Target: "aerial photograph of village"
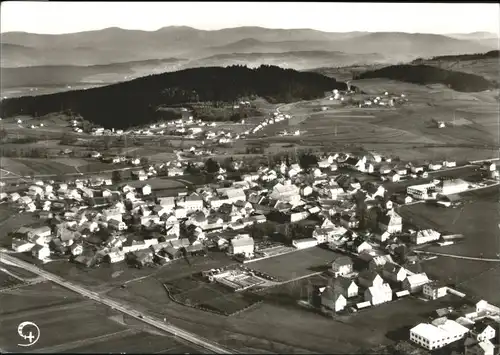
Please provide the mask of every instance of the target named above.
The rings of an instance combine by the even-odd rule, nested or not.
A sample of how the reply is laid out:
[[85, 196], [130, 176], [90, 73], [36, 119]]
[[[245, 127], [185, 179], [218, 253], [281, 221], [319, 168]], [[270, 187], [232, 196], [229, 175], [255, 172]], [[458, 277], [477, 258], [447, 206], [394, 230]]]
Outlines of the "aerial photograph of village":
[[500, 354], [500, 10], [498, 3], [411, 3], [103, 2], [48, 2], [10, 1], [1, 3], [0, 134], [0, 353], [300, 354], [496, 355]]

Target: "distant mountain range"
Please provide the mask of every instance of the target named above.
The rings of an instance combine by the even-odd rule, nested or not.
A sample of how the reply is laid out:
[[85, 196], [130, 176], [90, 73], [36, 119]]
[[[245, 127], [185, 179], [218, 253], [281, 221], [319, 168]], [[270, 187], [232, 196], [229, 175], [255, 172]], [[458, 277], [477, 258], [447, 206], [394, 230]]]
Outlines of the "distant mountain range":
[[[308, 29], [270, 29], [258, 27], [242, 27], [208, 31], [180, 26], [170, 26], [153, 32], [115, 28], [59, 35], [34, 34], [21, 32], [9, 32], [1, 34], [1, 62], [3, 87], [23, 86], [68, 85], [77, 82], [94, 82], [111, 83], [147, 74], [195, 67], [220, 66], [243, 64], [254, 66], [265, 64], [277, 65], [300, 70], [315, 68], [377, 63], [394, 64], [410, 61], [416, 58], [485, 52], [499, 48], [497, 34], [480, 32], [468, 34], [437, 35], [390, 32], [369, 33], [365, 32], [331, 33]], [[28, 70], [18, 68], [39, 67]]]

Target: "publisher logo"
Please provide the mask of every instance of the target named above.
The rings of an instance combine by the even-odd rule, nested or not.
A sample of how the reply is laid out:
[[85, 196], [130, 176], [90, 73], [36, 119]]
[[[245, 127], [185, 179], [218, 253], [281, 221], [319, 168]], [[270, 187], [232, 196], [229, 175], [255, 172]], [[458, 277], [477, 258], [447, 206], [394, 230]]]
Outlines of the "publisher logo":
[[35, 323], [28, 321], [26, 321], [19, 324], [18, 329], [18, 333], [20, 337], [24, 340], [24, 342], [20, 344], [17, 345], [23, 347], [28, 347], [33, 345], [39, 340], [40, 336], [40, 331], [38, 327]]

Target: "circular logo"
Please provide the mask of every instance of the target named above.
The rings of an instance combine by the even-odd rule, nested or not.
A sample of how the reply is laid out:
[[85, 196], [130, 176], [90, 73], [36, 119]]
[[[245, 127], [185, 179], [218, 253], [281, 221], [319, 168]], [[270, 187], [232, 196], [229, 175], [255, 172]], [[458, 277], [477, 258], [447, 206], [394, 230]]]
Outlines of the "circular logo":
[[39, 339], [40, 337], [40, 331], [38, 327], [35, 323], [28, 321], [26, 321], [19, 324], [18, 329], [18, 335], [26, 341], [24, 344], [18, 344], [18, 346], [27, 347], [34, 345]]

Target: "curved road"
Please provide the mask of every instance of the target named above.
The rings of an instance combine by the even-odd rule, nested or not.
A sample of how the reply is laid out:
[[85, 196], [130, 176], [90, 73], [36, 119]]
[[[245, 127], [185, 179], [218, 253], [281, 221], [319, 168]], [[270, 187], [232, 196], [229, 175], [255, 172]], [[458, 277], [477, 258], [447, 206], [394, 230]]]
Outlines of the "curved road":
[[500, 259], [483, 258], [479, 257], [475, 257], [465, 256], [450, 254], [431, 252], [416, 250], [414, 250], [415, 253], [425, 254], [432, 255], [448, 257], [460, 259], [469, 260], [479, 261], [494, 262], [500, 262]]
[[16, 258], [3, 252], [0, 252], [0, 259], [4, 260], [38, 275], [61, 286], [71, 290], [95, 301], [113, 308], [136, 319], [180, 338], [217, 354], [232, 354], [237, 353], [233, 350], [229, 350], [224, 348], [219, 345], [192, 333], [186, 331], [170, 324], [167, 324], [162, 321], [150, 316], [143, 314], [138, 311], [133, 309], [107, 297], [86, 289], [78, 285], [69, 282], [34, 265]]

